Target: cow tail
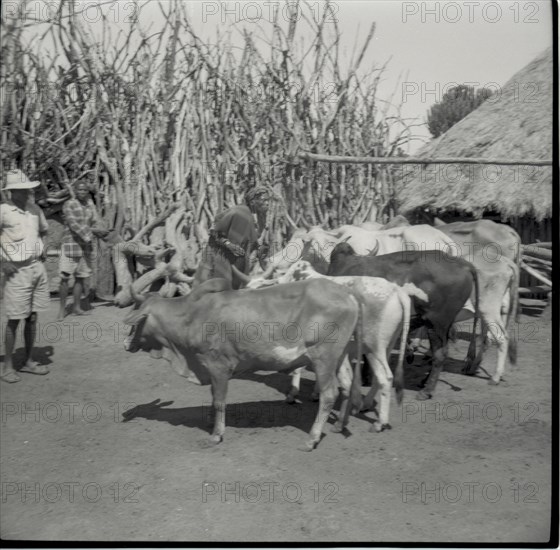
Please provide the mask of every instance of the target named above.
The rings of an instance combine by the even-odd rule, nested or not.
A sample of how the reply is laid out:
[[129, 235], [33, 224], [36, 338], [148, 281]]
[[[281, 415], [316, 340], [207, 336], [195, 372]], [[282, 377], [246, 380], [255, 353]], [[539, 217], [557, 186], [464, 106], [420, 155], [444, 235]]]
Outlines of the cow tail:
[[475, 312], [472, 333], [471, 342], [470, 342], [467, 356], [470, 361], [474, 362], [476, 355], [476, 335], [477, 323], [480, 315], [479, 308], [479, 285], [478, 276], [475, 268], [471, 263], [470, 268], [471, 274], [473, 278], [475, 289]]
[[[510, 285], [510, 307], [508, 313], [505, 330], [507, 331], [512, 318], [517, 322], [519, 303], [519, 284], [520, 270], [517, 264], [513, 270], [513, 279]], [[511, 364], [515, 365], [517, 361], [517, 340], [516, 335], [518, 331], [514, 331], [514, 334], [508, 339], [508, 357]]]
[[356, 298], [358, 305], [358, 317], [355, 330], [356, 346], [356, 360], [349, 401], [343, 415], [342, 426], [346, 426], [347, 424], [349, 415], [353, 405], [355, 405], [361, 408], [361, 387], [362, 383], [361, 372], [361, 363], [363, 351], [363, 317], [362, 304], [360, 300]]
[[[516, 281], [515, 284], [518, 290], [520, 282], [521, 265], [522, 259], [522, 250], [521, 246], [523, 245], [519, 241], [517, 248], [517, 254], [515, 260], [516, 268], [517, 266], [516, 273]], [[513, 311], [515, 322], [517, 322], [520, 314], [520, 309], [519, 304], [518, 295], [516, 292], [515, 307]]]
[[401, 404], [403, 396], [404, 384], [404, 358], [406, 351], [410, 321], [410, 305], [411, 303], [409, 295], [398, 287], [398, 295], [401, 305], [403, 313], [403, 318], [401, 336], [398, 359], [394, 377], [394, 385], [396, 393], [397, 403]]

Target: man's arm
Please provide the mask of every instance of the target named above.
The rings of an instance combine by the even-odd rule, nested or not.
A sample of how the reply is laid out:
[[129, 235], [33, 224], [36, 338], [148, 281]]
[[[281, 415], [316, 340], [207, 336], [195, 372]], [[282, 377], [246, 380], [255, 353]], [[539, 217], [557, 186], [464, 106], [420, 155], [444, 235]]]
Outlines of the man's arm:
[[47, 235], [48, 229], [48, 223], [44, 214], [41, 208], [39, 207], [38, 211], [39, 223], [39, 234], [41, 238], [45, 237]]
[[66, 224], [72, 232], [76, 234], [80, 239], [86, 243], [90, 243], [92, 239], [92, 231], [85, 221], [81, 208], [77, 203], [77, 201], [71, 199], [65, 203], [63, 207], [64, 218]]

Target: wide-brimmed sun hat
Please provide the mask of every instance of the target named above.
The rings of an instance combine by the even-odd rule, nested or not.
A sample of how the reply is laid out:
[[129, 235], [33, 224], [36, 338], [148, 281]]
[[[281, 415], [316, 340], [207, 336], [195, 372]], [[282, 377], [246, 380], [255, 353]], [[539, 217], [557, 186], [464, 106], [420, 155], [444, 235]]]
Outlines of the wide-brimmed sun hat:
[[25, 174], [21, 170], [15, 169], [6, 172], [5, 181], [6, 182], [3, 188], [4, 191], [22, 189], [31, 189], [36, 187], [40, 185], [40, 181], [33, 181], [29, 180]]

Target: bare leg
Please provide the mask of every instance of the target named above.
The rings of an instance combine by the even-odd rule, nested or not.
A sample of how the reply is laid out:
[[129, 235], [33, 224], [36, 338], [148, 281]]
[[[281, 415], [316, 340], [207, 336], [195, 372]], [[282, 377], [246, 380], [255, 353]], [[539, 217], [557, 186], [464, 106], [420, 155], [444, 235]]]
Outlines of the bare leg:
[[68, 278], [64, 276], [61, 276], [60, 286], [59, 291], [60, 303], [59, 314], [57, 318], [58, 321], [62, 321], [64, 319], [66, 311], [66, 301], [68, 294]]
[[81, 297], [84, 279], [76, 278], [73, 289], [73, 313], [77, 315], [83, 314], [83, 310], [81, 308]]
[[8, 320], [5, 332], [5, 357], [1, 375], [4, 380], [8, 382], [16, 382], [20, 380], [19, 376], [15, 371], [13, 367], [13, 362], [12, 358], [15, 345], [17, 328], [19, 324], [19, 320]]
[[90, 284], [91, 278], [89, 277], [87, 278], [82, 279], [83, 283], [84, 300], [85, 310], [90, 310], [92, 309], [91, 302], [91, 286]]
[[34, 311], [26, 320], [24, 328], [24, 342], [25, 346], [26, 358], [25, 364], [29, 366], [35, 364], [32, 358], [34, 342], [35, 342], [37, 325], [37, 315]]

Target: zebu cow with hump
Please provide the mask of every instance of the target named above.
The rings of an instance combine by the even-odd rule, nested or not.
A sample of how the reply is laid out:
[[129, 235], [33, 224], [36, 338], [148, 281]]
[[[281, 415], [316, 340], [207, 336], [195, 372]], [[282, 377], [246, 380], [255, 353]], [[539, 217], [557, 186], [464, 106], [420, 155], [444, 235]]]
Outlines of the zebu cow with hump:
[[504, 224], [499, 224], [489, 220], [479, 220], [468, 222], [457, 222], [446, 224], [436, 219], [438, 230], [445, 234], [455, 242], [462, 258], [472, 263], [477, 271], [480, 289], [480, 302], [481, 332], [479, 338], [478, 355], [465, 371], [469, 374], [474, 374], [481, 363], [488, 341], [488, 336], [498, 348], [497, 366], [488, 383], [498, 384], [503, 376], [508, 356], [512, 364], [516, 364], [517, 350], [516, 338], [510, 338], [508, 330], [511, 323], [516, 318], [518, 311], [518, 293], [520, 269], [521, 239], [514, 229]]
[[[398, 404], [402, 401], [403, 386], [403, 360], [408, 332], [408, 324], [411, 310], [410, 295], [422, 301], [427, 301], [426, 294], [412, 284], [406, 284], [402, 287], [381, 278], [353, 276], [343, 277], [330, 277], [322, 275], [315, 271], [309, 262], [301, 260], [292, 265], [285, 274], [272, 281], [263, 279], [254, 279], [247, 284], [248, 288], [264, 288], [274, 284], [285, 284], [296, 281], [312, 279], [326, 279], [349, 288], [363, 306], [363, 348], [373, 374], [379, 386], [380, 396], [378, 418], [371, 427], [371, 431], [379, 432], [390, 427], [389, 418], [390, 398], [393, 374], [389, 365], [389, 357], [400, 335], [399, 354], [394, 379]], [[288, 395], [288, 402], [293, 402], [299, 390], [301, 369], [297, 369], [292, 378], [292, 387]], [[364, 403], [363, 409], [370, 409], [376, 392], [374, 383]]]
[[515, 262], [519, 267], [521, 252], [521, 239], [518, 233], [510, 226], [484, 219], [467, 222], [444, 223], [436, 218], [436, 228], [445, 234], [461, 247], [461, 253], [465, 258], [469, 253], [484, 252], [491, 257], [505, 257]]
[[[134, 326], [125, 346], [130, 351], [160, 349], [167, 347], [183, 359], [185, 370], [191, 369], [203, 384], [211, 384], [215, 421], [210, 443], [216, 444], [222, 441], [225, 429], [226, 397], [229, 379], [236, 374], [258, 370], [290, 372], [299, 367], [311, 365], [315, 373], [320, 391], [319, 409], [307, 441], [302, 450], [312, 450], [321, 438], [322, 430], [337, 397], [337, 376], [343, 391], [343, 401], [340, 418], [335, 428], [340, 432], [347, 421], [350, 407], [348, 403], [351, 384], [347, 356], [351, 335], [356, 335], [358, 357], [361, 357], [361, 307], [356, 300], [345, 288], [326, 280], [311, 280], [276, 286], [257, 291], [233, 291], [225, 279], [211, 279], [192, 291], [188, 296], [173, 298], [154, 296], [135, 299], [142, 302], [139, 309], [132, 311], [123, 322]], [[332, 330], [322, 330], [327, 326], [336, 327], [336, 337], [332, 337]]]
[[498, 257], [489, 262], [489, 257], [480, 251], [474, 254], [467, 254], [463, 257], [474, 265], [478, 277], [480, 289], [480, 304], [481, 332], [478, 338], [479, 342], [478, 352], [474, 360], [464, 371], [468, 374], [475, 374], [482, 361], [484, 351], [486, 350], [489, 336], [498, 349], [498, 353], [496, 369], [489, 381], [490, 384], [498, 384], [504, 375], [507, 357], [513, 365], [517, 361], [517, 343], [515, 337], [510, 337], [508, 330], [511, 322], [515, 319], [518, 308], [518, 291], [519, 269], [515, 262], [505, 257]]
[[415, 313], [411, 318], [410, 330], [423, 326], [427, 327], [432, 353], [432, 367], [424, 388], [416, 394], [418, 399], [428, 399], [432, 397], [447, 354], [448, 336], [450, 328], [469, 297], [474, 285], [475, 295], [475, 317], [471, 342], [469, 348], [466, 368], [470, 367], [476, 356], [476, 327], [479, 314], [479, 301], [478, 278], [474, 266], [461, 258], [445, 256], [441, 251], [406, 251], [378, 256], [357, 256], [349, 243], [341, 243], [336, 246], [331, 255], [331, 262], [328, 274], [332, 276], [346, 276], [353, 275], [381, 277], [399, 285], [412, 283], [426, 293], [428, 298], [427, 303], [412, 296]]
[[[346, 226], [344, 230], [339, 232], [327, 231], [320, 228], [313, 228], [306, 233], [301, 235], [303, 242], [308, 244], [316, 257], [316, 262], [322, 260], [329, 262], [332, 251], [338, 243], [345, 242], [350, 245], [356, 254], [363, 255], [369, 254], [374, 255], [382, 255], [396, 252], [413, 251], [439, 250], [448, 256], [458, 256], [460, 252], [455, 242], [440, 231], [428, 225], [419, 225], [417, 226], [401, 226], [383, 230], [371, 231], [357, 227]], [[304, 246], [303, 251], [309, 250]]]

